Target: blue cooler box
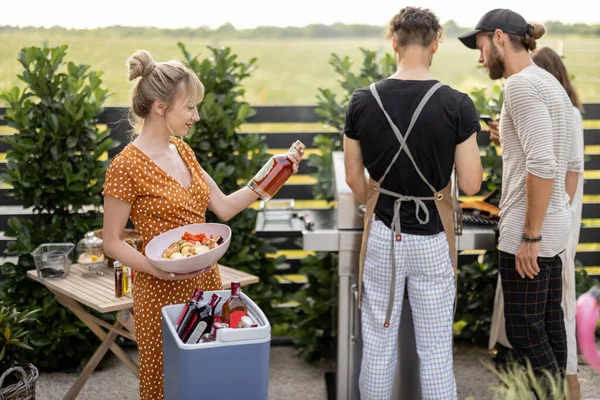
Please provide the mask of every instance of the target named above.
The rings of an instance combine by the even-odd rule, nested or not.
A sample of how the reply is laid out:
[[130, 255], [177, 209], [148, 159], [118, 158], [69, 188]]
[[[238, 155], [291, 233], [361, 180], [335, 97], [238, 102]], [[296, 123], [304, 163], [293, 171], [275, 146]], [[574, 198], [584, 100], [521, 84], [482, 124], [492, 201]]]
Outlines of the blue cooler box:
[[[263, 400], [268, 399], [268, 388], [271, 328], [266, 316], [249, 297], [241, 292], [241, 297], [247, 306], [249, 315], [259, 327], [239, 329], [227, 328], [218, 330], [216, 341], [198, 344], [184, 344], [176, 334], [175, 323], [184, 304], [167, 306], [162, 309], [163, 341], [164, 400], [226, 399]], [[203, 298], [210, 299], [213, 293], [218, 293], [222, 298], [217, 307], [219, 314], [222, 305], [230, 296], [230, 290], [211, 292], [204, 292]]]

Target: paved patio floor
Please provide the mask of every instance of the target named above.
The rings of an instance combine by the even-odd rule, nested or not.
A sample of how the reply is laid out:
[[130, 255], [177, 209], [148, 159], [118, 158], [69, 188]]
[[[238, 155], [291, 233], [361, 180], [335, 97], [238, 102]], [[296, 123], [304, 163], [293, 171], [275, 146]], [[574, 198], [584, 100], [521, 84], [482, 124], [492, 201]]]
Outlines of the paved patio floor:
[[[328, 365], [311, 365], [296, 357], [293, 347], [273, 346], [271, 350], [271, 361], [269, 391], [269, 400], [327, 400], [324, 372], [333, 370]], [[459, 399], [463, 400], [470, 396], [476, 400], [493, 399], [493, 392], [489, 389], [499, 383], [494, 375], [483, 366], [482, 361], [489, 361], [490, 357], [486, 349], [462, 344], [455, 344], [455, 373], [457, 380]], [[91, 377], [82, 390], [78, 399], [89, 400], [138, 400], [137, 380], [125, 366], [115, 357], [111, 355]], [[41, 374], [37, 384], [37, 400], [61, 400], [77, 376], [73, 373], [53, 373], [49, 374]], [[584, 399], [593, 398], [600, 398], [600, 373], [592, 371], [590, 367], [584, 365], [580, 366], [580, 377]], [[128, 349], [133, 358], [138, 361], [136, 349]]]

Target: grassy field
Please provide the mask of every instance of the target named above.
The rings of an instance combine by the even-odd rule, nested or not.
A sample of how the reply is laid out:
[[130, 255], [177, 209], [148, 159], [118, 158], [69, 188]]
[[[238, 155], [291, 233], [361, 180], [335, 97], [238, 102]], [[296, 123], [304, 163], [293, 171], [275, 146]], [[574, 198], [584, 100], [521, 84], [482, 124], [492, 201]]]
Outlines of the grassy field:
[[[89, 32], [55, 33], [51, 34], [39, 32], [5, 32], [0, 34], [0, 92], [22, 84], [16, 77], [22, 70], [16, 58], [18, 52], [23, 46], [61, 45], [66, 43], [69, 47], [67, 57], [69, 61], [89, 64], [95, 70], [103, 71], [104, 85], [114, 94], [107, 100], [107, 105], [128, 105], [130, 84], [127, 80], [125, 61], [137, 49], [145, 49], [151, 52], [156, 60], [181, 59], [182, 55], [176, 45], [178, 41], [183, 42], [192, 54], [209, 54], [205, 46], [230, 46], [241, 60], [258, 57], [258, 68], [246, 82], [248, 101], [254, 105], [312, 105], [316, 103], [317, 87], [337, 89], [337, 77], [328, 63], [331, 54], [336, 53], [341, 56], [349, 56], [356, 61], [357, 69], [362, 62], [359, 48], [384, 51], [390, 51], [390, 44], [382, 39], [296, 40], [230, 41], [219, 43], [187, 38], [102, 36]], [[560, 41], [564, 41], [566, 63], [570, 72], [576, 76], [575, 82], [584, 102], [600, 104], [600, 38], [566, 38], [550, 37], [540, 41], [540, 46], [548, 46], [557, 49]], [[478, 53], [465, 48], [456, 38], [448, 38], [441, 44], [439, 52], [434, 59], [432, 69], [436, 77], [460, 90], [467, 92], [476, 87], [490, 86], [492, 82], [481, 72], [476, 69]]]

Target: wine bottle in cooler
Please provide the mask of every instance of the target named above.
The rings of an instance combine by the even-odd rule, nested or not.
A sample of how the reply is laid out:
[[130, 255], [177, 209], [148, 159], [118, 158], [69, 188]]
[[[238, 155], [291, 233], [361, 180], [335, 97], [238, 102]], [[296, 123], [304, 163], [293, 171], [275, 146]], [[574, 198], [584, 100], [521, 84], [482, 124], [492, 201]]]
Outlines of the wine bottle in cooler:
[[198, 309], [195, 316], [183, 338], [183, 343], [193, 344], [198, 343], [202, 335], [209, 333], [213, 325], [215, 309], [221, 298], [218, 294], [214, 293], [213, 294], [209, 304], [204, 305]]
[[240, 321], [243, 316], [247, 315], [247, 306], [241, 298], [241, 291], [240, 282], [231, 282], [231, 295], [229, 299], [223, 304], [222, 311], [222, 321], [227, 324], [232, 328], [237, 328]]
[[203, 292], [203, 291], [198, 288], [196, 288], [193, 293], [192, 297], [185, 303], [177, 319], [175, 324], [176, 328], [178, 328], [186, 313], [189, 307], [192, 303], [197, 302], [202, 298]]
[[215, 341], [217, 336], [217, 332], [219, 329], [223, 329], [225, 326], [219, 322], [214, 322], [209, 333], [205, 333], [200, 339], [197, 343], [202, 343], [211, 342]]
[[178, 335], [182, 340], [195, 320], [196, 313], [198, 312], [196, 311], [208, 303], [203, 297], [203, 290], [198, 290], [194, 292], [194, 296], [188, 306], [182, 318], [180, 323], [176, 329]]

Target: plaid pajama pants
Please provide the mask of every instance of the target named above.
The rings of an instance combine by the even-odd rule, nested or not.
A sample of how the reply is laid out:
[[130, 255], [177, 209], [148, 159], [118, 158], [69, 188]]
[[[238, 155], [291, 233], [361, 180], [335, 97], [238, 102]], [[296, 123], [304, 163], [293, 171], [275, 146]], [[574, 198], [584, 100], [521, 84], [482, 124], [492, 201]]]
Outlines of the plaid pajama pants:
[[379, 220], [373, 219], [367, 245], [363, 279], [363, 290], [361, 308], [363, 350], [359, 384], [361, 400], [391, 400], [397, 363], [399, 327], [405, 286], [407, 284], [409, 300], [412, 309], [417, 351], [420, 361], [421, 392], [423, 400], [457, 400], [456, 384], [453, 370], [453, 310], [455, 295], [455, 278], [445, 233], [429, 236], [402, 234], [402, 241], [393, 242], [397, 265], [394, 304], [389, 329], [383, 326], [388, 303], [391, 277], [390, 230]]
[[538, 257], [538, 264], [540, 271], [534, 279], [521, 278], [516, 271], [514, 255], [499, 251], [499, 271], [501, 275], [505, 312], [505, 322], [507, 339], [520, 356], [528, 360], [538, 376], [543, 376], [543, 370], [564, 376], [567, 360], [567, 344], [563, 310], [561, 306], [563, 281], [562, 274], [562, 261], [559, 255], [550, 258]]

